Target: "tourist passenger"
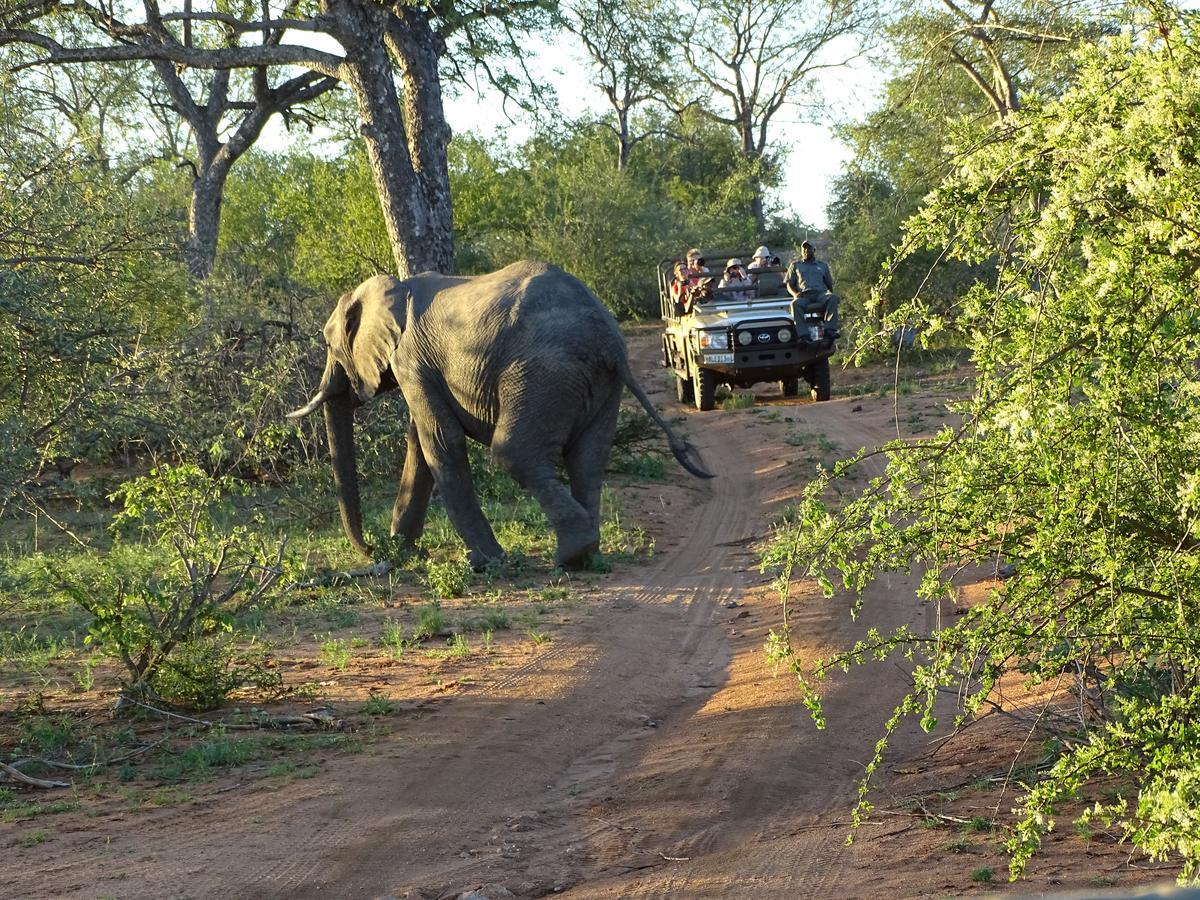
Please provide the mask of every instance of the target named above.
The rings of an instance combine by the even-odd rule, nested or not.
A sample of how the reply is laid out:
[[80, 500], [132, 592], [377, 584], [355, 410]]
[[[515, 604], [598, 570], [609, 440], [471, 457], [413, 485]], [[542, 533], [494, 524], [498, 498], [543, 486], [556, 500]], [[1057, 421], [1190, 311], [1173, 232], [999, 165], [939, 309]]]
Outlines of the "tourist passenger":
[[691, 285], [686, 264], [681, 260], [676, 259], [673, 263], [672, 270], [673, 276], [669, 286], [670, 296], [675, 305], [676, 315], [685, 312], [688, 291]]
[[757, 296], [761, 298], [777, 296], [782, 293], [783, 282], [782, 275], [777, 272], [767, 272], [757, 273], [761, 270], [780, 266], [780, 260], [777, 256], [773, 256], [767, 246], [763, 245], [757, 248], [748, 269], [748, 273], [757, 288]]
[[705, 265], [705, 260], [700, 250], [696, 248], [689, 250], [686, 257], [687, 261], [688, 276], [693, 284], [698, 284], [701, 278], [705, 275], [709, 274], [709, 270]]
[[833, 292], [834, 285], [830, 269], [826, 263], [817, 259], [813, 245], [807, 240], [801, 244], [801, 257], [790, 262], [784, 282], [789, 293], [794, 298], [793, 307], [795, 317], [804, 312], [823, 312], [827, 335], [835, 338], [838, 334], [838, 312], [839, 298]]
[[751, 300], [755, 295], [753, 288], [753, 282], [743, 269], [741, 258], [732, 258], [727, 263], [724, 274], [718, 286], [720, 288], [746, 288], [746, 290], [734, 291], [730, 293], [721, 295], [723, 299], [745, 302]]

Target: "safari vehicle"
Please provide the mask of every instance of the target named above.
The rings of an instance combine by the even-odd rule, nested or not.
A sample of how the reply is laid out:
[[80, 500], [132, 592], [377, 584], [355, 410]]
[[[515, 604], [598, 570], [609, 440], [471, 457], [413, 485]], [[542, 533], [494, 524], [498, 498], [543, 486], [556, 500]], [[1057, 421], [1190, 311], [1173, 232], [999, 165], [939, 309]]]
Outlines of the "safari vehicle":
[[736, 254], [707, 256], [711, 274], [693, 288], [690, 304], [677, 303], [670, 294], [672, 260], [658, 263], [657, 270], [661, 312], [666, 327], [662, 339], [662, 364], [674, 372], [677, 399], [705, 411], [713, 409], [717, 384], [746, 388], [759, 383], [778, 381], [785, 397], [798, 397], [800, 378], [810, 384], [813, 400], [824, 401], [831, 397], [830, 357], [835, 349], [835, 338], [827, 333], [822, 312], [802, 314], [801, 321], [794, 320], [792, 300], [783, 285], [785, 266], [773, 266], [752, 271], [759, 283], [748, 291], [749, 299], [738, 298], [747, 288], [718, 288], [719, 274]]

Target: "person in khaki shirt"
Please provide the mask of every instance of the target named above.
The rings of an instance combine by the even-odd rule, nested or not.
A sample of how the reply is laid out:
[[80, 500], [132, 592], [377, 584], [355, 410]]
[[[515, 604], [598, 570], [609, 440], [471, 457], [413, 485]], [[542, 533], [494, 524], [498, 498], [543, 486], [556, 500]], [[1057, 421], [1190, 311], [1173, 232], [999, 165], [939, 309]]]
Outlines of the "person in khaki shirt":
[[794, 299], [793, 308], [796, 313], [823, 311], [827, 334], [833, 337], [838, 336], [839, 326], [838, 310], [839, 298], [833, 291], [834, 283], [828, 264], [817, 259], [813, 245], [805, 240], [801, 246], [801, 257], [790, 262], [784, 282], [789, 293]]

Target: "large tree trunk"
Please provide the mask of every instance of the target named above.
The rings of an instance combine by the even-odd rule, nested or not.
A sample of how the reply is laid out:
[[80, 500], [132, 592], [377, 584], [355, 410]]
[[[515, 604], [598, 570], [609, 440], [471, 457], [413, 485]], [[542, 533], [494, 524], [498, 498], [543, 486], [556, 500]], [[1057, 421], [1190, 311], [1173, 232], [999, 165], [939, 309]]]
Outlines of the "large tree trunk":
[[617, 136], [618, 152], [617, 167], [619, 172], [625, 172], [629, 164], [631, 152], [631, 144], [629, 120], [630, 109], [626, 108], [617, 108], [618, 131]]
[[184, 260], [192, 276], [197, 279], [205, 279], [212, 271], [217, 250], [223, 193], [230, 167], [226, 164], [210, 163], [201, 168], [193, 182], [191, 202], [189, 213], [189, 230], [184, 249]]
[[364, 140], [398, 274], [402, 278], [426, 270], [448, 269], [448, 232], [436, 227], [421, 184], [417, 177], [384, 38], [390, 13], [381, 7], [359, 0], [326, 0], [326, 8], [330, 15], [331, 31], [346, 48], [345, 79], [355, 96], [361, 121], [360, 132]]
[[[756, 175], [752, 184], [752, 193], [750, 199], [750, 210], [755, 221], [757, 233], [761, 236], [765, 233], [766, 227], [761, 183]], [[743, 145], [743, 155], [756, 166], [761, 161], [762, 151], [760, 147], [756, 145], [753, 128], [750, 123], [744, 123], [740, 128]]]
[[431, 26], [429, 12], [396, 4], [387, 42], [400, 65], [403, 89], [401, 110], [408, 142], [409, 152], [429, 215], [430, 240], [435, 258], [429, 268], [449, 275], [453, 266], [453, 225], [447, 150], [452, 132], [445, 118], [440, 81], [439, 62], [446, 49], [444, 40]]

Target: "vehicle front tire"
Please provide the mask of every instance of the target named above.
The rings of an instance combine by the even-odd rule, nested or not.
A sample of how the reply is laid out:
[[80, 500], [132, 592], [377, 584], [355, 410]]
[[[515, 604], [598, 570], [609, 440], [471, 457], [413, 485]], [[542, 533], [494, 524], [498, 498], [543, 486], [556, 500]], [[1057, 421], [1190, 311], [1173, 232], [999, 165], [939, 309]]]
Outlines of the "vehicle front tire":
[[710, 411], [715, 407], [716, 377], [712, 371], [701, 369], [696, 374], [694, 385], [694, 398], [697, 409], [704, 411]]
[[811, 397], [818, 402], [831, 400], [831, 373], [828, 356], [815, 362], [810, 366], [808, 379], [811, 385]]
[[675, 375], [675, 389], [677, 401], [683, 404], [687, 404], [692, 402], [694, 397], [694, 388], [692, 380]]
[[781, 389], [784, 397], [797, 397], [799, 394], [799, 377], [784, 378], [780, 382]]

